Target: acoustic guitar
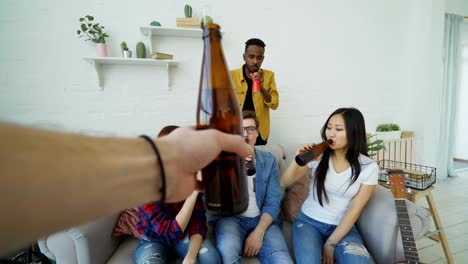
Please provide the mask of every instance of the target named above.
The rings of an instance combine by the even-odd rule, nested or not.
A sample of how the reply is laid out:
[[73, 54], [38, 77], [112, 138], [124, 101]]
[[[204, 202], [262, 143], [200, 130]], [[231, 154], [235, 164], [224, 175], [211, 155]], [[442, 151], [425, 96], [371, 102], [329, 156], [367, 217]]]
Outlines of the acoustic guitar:
[[399, 224], [403, 247], [404, 251], [405, 261], [400, 263], [416, 264], [420, 264], [419, 256], [417, 250], [408, 213], [406, 202], [406, 191], [405, 178], [403, 170], [399, 169], [388, 169], [388, 176], [391, 190], [393, 194], [397, 211], [398, 222]]

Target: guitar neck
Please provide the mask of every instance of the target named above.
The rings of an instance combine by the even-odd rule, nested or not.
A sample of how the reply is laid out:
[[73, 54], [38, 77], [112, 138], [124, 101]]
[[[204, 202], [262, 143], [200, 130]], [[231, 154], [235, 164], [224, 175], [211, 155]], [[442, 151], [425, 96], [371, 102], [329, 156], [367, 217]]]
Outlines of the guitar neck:
[[405, 199], [395, 199], [395, 202], [397, 211], [398, 219], [403, 246], [405, 258], [406, 259], [405, 263], [409, 263], [413, 264], [420, 263], [419, 257], [416, 246], [408, 213]]

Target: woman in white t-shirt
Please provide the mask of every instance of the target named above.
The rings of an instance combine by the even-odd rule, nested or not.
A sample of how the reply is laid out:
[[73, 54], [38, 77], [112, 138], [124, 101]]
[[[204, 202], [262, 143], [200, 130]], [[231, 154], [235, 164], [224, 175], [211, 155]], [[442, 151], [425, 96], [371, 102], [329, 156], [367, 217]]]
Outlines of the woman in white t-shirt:
[[[375, 190], [378, 179], [378, 166], [367, 154], [365, 122], [362, 113], [354, 108], [341, 108], [333, 112], [322, 127], [321, 134], [323, 140], [331, 139], [333, 141], [323, 154], [315, 160], [302, 167], [293, 162], [281, 178], [281, 186], [287, 187], [302, 176], [310, 169], [311, 182], [309, 195], [305, 201], [293, 225], [292, 235], [294, 251], [297, 263], [335, 263], [366, 263], [370, 263], [370, 256], [363, 244], [362, 238], [354, 225], [364, 207]], [[313, 145], [306, 145], [298, 149], [297, 154], [313, 147]]]

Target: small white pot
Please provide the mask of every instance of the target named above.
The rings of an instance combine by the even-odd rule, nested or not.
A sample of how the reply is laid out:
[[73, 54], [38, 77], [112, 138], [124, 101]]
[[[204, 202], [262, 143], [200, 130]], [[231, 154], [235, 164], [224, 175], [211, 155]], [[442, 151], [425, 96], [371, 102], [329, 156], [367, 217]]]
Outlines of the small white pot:
[[122, 56], [125, 58], [131, 58], [132, 54], [133, 53], [129, 50], [126, 50], [122, 51]]
[[401, 138], [401, 131], [390, 131], [386, 132], [375, 132], [376, 136], [376, 139], [379, 140], [379, 139], [382, 140], [386, 141], [391, 140], [396, 140]]

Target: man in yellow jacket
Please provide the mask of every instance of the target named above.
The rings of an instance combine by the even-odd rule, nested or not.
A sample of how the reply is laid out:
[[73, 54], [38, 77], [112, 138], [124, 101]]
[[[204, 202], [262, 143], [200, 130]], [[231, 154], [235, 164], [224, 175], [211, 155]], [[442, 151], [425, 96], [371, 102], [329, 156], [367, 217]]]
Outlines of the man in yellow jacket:
[[[277, 110], [279, 103], [279, 97], [273, 72], [265, 69], [260, 69], [264, 59], [265, 44], [261, 39], [252, 38], [246, 42], [245, 50], [243, 57], [245, 63], [241, 68], [230, 71], [232, 80], [236, 90], [238, 99], [242, 110], [250, 110], [255, 111], [259, 121], [259, 134], [257, 138], [256, 145], [266, 145], [270, 132], [270, 118], [269, 109]], [[260, 81], [260, 88], [258, 92], [252, 90], [254, 81]]]

